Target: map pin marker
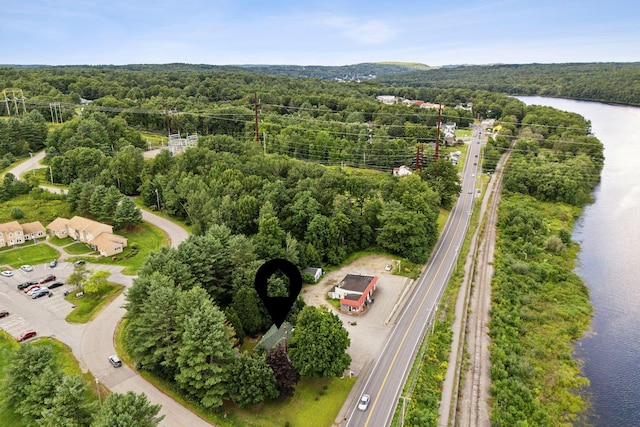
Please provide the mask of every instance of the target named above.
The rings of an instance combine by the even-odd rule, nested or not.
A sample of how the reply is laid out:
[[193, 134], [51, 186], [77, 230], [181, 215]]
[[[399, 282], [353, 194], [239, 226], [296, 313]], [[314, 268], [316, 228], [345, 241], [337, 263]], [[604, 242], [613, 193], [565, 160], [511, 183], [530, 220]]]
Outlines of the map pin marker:
[[[279, 328], [287, 317], [291, 308], [294, 304], [302, 288], [302, 277], [300, 272], [296, 266], [288, 260], [282, 259], [273, 259], [263, 264], [258, 270], [255, 277], [254, 285], [257, 293], [261, 299], [275, 325]], [[289, 295], [285, 297], [283, 296], [268, 296], [268, 278], [278, 271], [280, 271], [286, 275], [289, 280]]]

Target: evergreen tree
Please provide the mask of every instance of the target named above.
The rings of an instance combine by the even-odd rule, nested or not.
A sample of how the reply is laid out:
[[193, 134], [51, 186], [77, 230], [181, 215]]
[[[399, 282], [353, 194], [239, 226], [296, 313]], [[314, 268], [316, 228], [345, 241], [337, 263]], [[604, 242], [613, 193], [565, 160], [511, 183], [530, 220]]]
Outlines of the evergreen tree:
[[138, 395], [130, 391], [125, 394], [115, 393], [110, 394], [105, 400], [98, 413], [95, 420], [91, 423], [91, 427], [157, 427], [165, 415], [157, 416], [162, 406], [150, 404], [145, 394]]
[[180, 320], [183, 333], [177, 359], [178, 372], [175, 379], [180, 387], [195, 398], [206, 408], [215, 408], [222, 405], [222, 398], [227, 392], [227, 385], [225, 379], [229, 368], [234, 359], [232, 341], [233, 329], [227, 326], [224, 315], [213, 303], [205, 291], [198, 286], [184, 293], [184, 297], [190, 300], [189, 307], [190, 314], [183, 316]]
[[116, 228], [130, 230], [142, 223], [142, 213], [140, 210], [131, 199], [127, 197], [123, 197], [121, 200], [114, 213], [114, 224]]

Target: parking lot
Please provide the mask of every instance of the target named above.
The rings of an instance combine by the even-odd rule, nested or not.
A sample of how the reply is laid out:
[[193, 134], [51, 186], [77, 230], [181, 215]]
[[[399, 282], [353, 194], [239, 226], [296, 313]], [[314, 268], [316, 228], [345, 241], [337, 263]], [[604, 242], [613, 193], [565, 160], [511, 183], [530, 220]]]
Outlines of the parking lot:
[[[404, 295], [403, 291], [407, 290], [410, 282], [407, 278], [395, 275], [385, 269], [386, 265], [394, 262], [391, 258], [375, 255], [369, 255], [360, 258], [350, 264], [328, 273], [315, 285], [305, 286], [301, 294], [307, 304], [318, 306], [323, 305], [328, 307], [338, 315], [349, 335], [351, 342], [348, 352], [352, 358], [350, 369], [354, 375], [358, 375], [370, 365], [380, 353], [395, 322], [396, 306]], [[368, 311], [361, 315], [355, 315], [340, 312], [332, 307], [326, 300], [327, 292], [347, 274], [355, 274], [375, 276], [379, 277], [374, 294], [375, 302]]]
[[[74, 307], [73, 303], [64, 299], [64, 291], [73, 292], [77, 291], [74, 287], [66, 284], [66, 279], [72, 273], [74, 268], [73, 263], [65, 262], [59, 262], [57, 266], [52, 268], [47, 264], [34, 265], [33, 271], [27, 272], [20, 269], [13, 270], [13, 277], [0, 277], [0, 310], [7, 310], [10, 314], [6, 317], [0, 319], [0, 328], [13, 337], [17, 337], [26, 330], [32, 329], [36, 331], [38, 336], [50, 336], [55, 337], [69, 344], [80, 342], [84, 325], [75, 325], [67, 323], [65, 319]], [[54, 274], [57, 281], [62, 281], [65, 285], [51, 290], [51, 295], [35, 299], [18, 289], [18, 285], [27, 281], [37, 282], [48, 274]], [[88, 269], [108, 270], [113, 274], [121, 276], [122, 267], [116, 266], [105, 266], [92, 264]], [[51, 281], [40, 286], [47, 286], [55, 281]]]

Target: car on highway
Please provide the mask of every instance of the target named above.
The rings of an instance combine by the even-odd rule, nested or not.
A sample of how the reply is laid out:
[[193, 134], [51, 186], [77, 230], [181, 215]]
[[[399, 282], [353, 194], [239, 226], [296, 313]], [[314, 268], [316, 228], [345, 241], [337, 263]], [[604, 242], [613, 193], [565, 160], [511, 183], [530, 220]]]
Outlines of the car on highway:
[[24, 294], [25, 293], [29, 293], [31, 290], [35, 289], [40, 288], [40, 285], [38, 284], [33, 284], [23, 289]]
[[108, 357], [109, 361], [115, 368], [123, 366], [121, 361], [118, 357], [117, 355], [112, 355]]
[[3, 318], [9, 316], [9, 312], [6, 310], [1, 310], [0, 313], [0, 318]]
[[48, 286], [49, 289], [55, 289], [55, 288], [63, 286], [65, 284], [62, 282], [58, 281], [53, 283]]
[[43, 284], [51, 281], [55, 281], [56, 280], [56, 276], [54, 275], [49, 275], [40, 279], [38, 283]]
[[366, 411], [369, 405], [371, 399], [369, 395], [367, 394], [363, 394], [357, 406], [358, 410], [362, 411]]
[[53, 260], [49, 263], [49, 267], [52, 268], [56, 267], [57, 265], [57, 260]]
[[37, 335], [36, 331], [31, 330], [27, 330], [15, 339], [19, 342], [20, 342], [24, 341]]
[[50, 292], [48, 288], [40, 288], [32, 294], [32, 299], [36, 299], [50, 294]]
[[17, 285], [17, 287], [19, 290], [23, 290], [28, 287], [37, 284], [37, 282], [31, 281], [27, 281]]
[[11, 277], [13, 276], [13, 272], [8, 270], [3, 270], [5, 271], [0, 272], [1, 275], [5, 277]]
[[34, 270], [33, 266], [29, 265], [23, 265], [20, 267], [23, 271], [28, 272], [30, 272]]

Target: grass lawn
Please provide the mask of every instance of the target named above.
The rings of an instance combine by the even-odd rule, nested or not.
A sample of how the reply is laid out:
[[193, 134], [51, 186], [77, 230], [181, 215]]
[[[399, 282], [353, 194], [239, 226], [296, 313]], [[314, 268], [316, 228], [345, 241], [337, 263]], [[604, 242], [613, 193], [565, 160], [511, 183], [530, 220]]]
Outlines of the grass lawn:
[[121, 254], [116, 255], [114, 261], [113, 257], [107, 257], [85, 258], [89, 262], [103, 264], [126, 266], [122, 274], [135, 275], [144, 261], [151, 252], [169, 244], [169, 241], [165, 233], [160, 229], [147, 223], [143, 223], [134, 231], [130, 233], [118, 232], [115, 233], [122, 235], [128, 239], [128, 245]]
[[48, 245], [44, 244], [31, 244], [26, 246], [22, 246], [14, 249], [1, 251], [0, 254], [0, 265], [9, 265], [13, 268], [18, 268], [22, 265], [27, 264], [33, 265], [38, 264], [47, 263], [59, 257], [59, 253], [55, 249]]
[[300, 427], [328, 426], [332, 425], [357, 378], [302, 378], [296, 388], [295, 395], [290, 399], [283, 402], [273, 401], [256, 408], [240, 409], [235, 407], [223, 408], [233, 410], [228, 414], [233, 426], [252, 426], [279, 427], [285, 425]]
[[[80, 242], [77, 242], [66, 245], [63, 249], [68, 253], [73, 255], [80, 254], [88, 254], [93, 252], [97, 255], [97, 252], [88, 247], [85, 243]], [[69, 239], [66, 239], [68, 243], [73, 241]]]
[[83, 297], [79, 298], [75, 297], [75, 291], [69, 294], [64, 298], [72, 303], [77, 307], [67, 316], [66, 320], [71, 323], [85, 323], [95, 318], [102, 308], [108, 304], [116, 298], [124, 288], [124, 286], [112, 283], [108, 283], [110, 285], [100, 292], [95, 294], [89, 294], [85, 293]]
[[69, 243], [73, 241], [68, 238], [62, 238], [64, 239], [59, 238], [56, 236], [50, 236], [49, 239], [49, 243], [57, 246], [62, 247], [69, 244]]
[[0, 204], [0, 224], [16, 220], [10, 216], [11, 208], [16, 207], [23, 211], [24, 217], [19, 220], [20, 223], [39, 221], [45, 227], [52, 221], [58, 217], [70, 218], [72, 216], [67, 203], [60, 200], [54, 200], [34, 199], [29, 195], [23, 195]]

